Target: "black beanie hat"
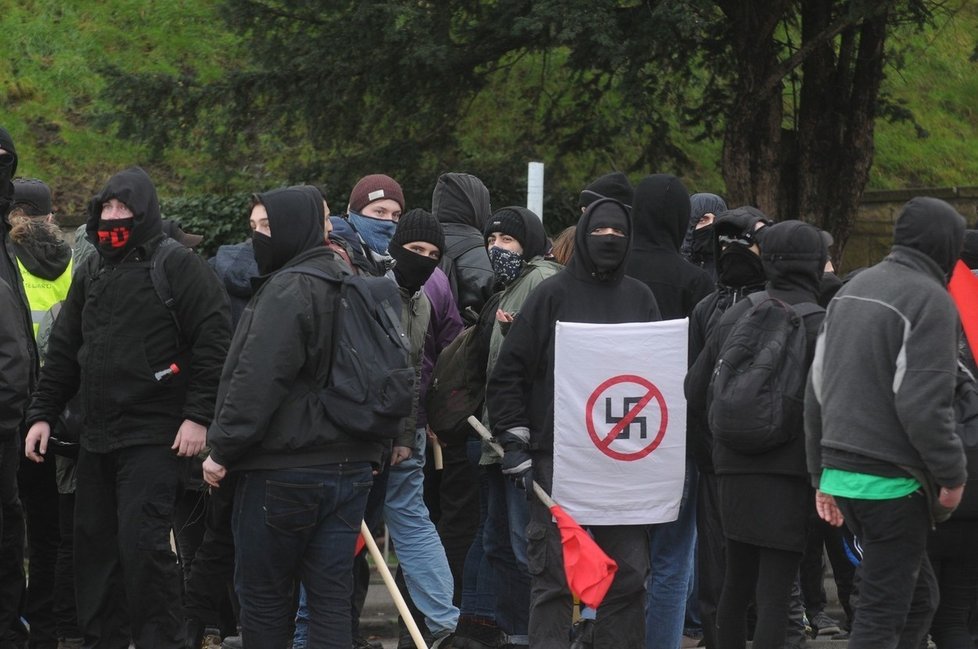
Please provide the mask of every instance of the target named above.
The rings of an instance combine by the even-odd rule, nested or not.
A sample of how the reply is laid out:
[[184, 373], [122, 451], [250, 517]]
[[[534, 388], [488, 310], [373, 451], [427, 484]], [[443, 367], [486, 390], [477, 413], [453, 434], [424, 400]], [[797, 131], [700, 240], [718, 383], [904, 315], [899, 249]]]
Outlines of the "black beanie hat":
[[445, 238], [441, 223], [429, 212], [423, 209], [416, 208], [409, 211], [400, 217], [390, 243], [402, 247], [409, 242], [422, 241], [436, 246], [441, 254], [445, 251]]
[[592, 182], [580, 193], [580, 207], [585, 207], [602, 198], [612, 198], [622, 203], [630, 211], [633, 200], [634, 191], [632, 186], [625, 174], [621, 172], [613, 172], [603, 175]]
[[491, 234], [497, 232], [511, 236], [517, 240], [521, 246], [526, 247], [526, 230], [523, 218], [514, 209], [506, 207], [499, 210], [492, 215], [484, 228], [483, 235], [486, 242]]
[[52, 213], [52, 198], [50, 189], [46, 183], [37, 179], [17, 179], [13, 181], [14, 189], [13, 203], [15, 207], [21, 207], [26, 215], [33, 217], [46, 216]]

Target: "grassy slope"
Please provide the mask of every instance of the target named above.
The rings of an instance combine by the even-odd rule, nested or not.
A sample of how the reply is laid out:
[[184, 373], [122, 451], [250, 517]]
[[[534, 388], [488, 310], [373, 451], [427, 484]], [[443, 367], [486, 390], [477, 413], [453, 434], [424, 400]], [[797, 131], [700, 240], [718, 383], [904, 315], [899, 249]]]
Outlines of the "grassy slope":
[[[132, 143], [123, 141], [93, 125], [104, 108], [97, 99], [104, 84], [97, 71], [109, 63], [131, 71], [168, 73], [193, 70], [205, 77], [219, 72], [221, 62], [235, 46], [234, 39], [224, 32], [210, 0], [120, 0], [64, 2], [60, 0], [34, 0], [30, 2], [4, 2], [0, 20], [4, 36], [0, 41], [0, 123], [12, 132], [20, 156], [19, 175], [44, 177], [55, 190], [55, 210], [76, 214], [112, 171], [136, 163], [146, 163], [145, 152]], [[193, 152], [176, 152], [166, 161], [176, 166], [194, 164]]]
[[[0, 40], [0, 123], [12, 132], [21, 154], [20, 174], [45, 178], [54, 187], [56, 210], [76, 213], [112, 170], [134, 163], [146, 163], [146, 151], [95, 126], [97, 117], [104, 109], [97, 99], [103, 83], [96, 71], [110, 63], [132, 71], [168, 72], [192, 70], [204, 77], [218, 74], [223, 63], [236, 55], [236, 41], [225, 30], [215, 11], [216, 0], [104, 0], [1, 2], [0, 24], [6, 37]], [[893, 98], [905, 100], [928, 137], [920, 139], [911, 123], [878, 123], [876, 164], [870, 183], [870, 188], [895, 188], [904, 186], [978, 184], [978, 156], [971, 155], [978, 138], [978, 64], [968, 62], [978, 31], [978, 3], [973, 3], [925, 34], [904, 36], [899, 41], [909, 47], [906, 68], [890, 75], [885, 87]], [[723, 191], [716, 163], [719, 153], [718, 142], [701, 142], [685, 146], [696, 166], [682, 171], [691, 191]], [[195, 191], [205, 186], [206, 172], [193, 151], [168, 152], [167, 165], [182, 172], [183, 182], [153, 170], [164, 194]], [[506, 128], [497, 133], [477, 132], [463, 139], [463, 147], [475, 151], [489, 143], [497, 155], [533, 155], [525, 141], [514, 149], [506, 146]], [[615, 163], [615, 157], [631, 157], [623, 141], [617, 154], [610, 151], [551, 167], [553, 172], [580, 175]], [[496, 110], [512, 108], [519, 97], [509, 97], [493, 106]]]

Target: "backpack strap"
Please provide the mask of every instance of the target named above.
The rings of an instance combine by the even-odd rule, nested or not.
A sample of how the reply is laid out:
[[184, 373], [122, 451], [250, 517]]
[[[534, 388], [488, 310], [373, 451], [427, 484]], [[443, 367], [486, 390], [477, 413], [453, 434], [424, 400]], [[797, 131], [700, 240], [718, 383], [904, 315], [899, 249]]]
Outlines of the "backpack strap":
[[176, 302], [173, 296], [168, 276], [165, 267], [165, 262], [168, 257], [179, 248], [183, 247], [180, 243], [169, 237], [165, 237], [152, 255], [149, 266], [150, 276], [155, 292], [169, 313], [176, 329], [178, 347], [182, 346], [185, 339], [176, 310]]

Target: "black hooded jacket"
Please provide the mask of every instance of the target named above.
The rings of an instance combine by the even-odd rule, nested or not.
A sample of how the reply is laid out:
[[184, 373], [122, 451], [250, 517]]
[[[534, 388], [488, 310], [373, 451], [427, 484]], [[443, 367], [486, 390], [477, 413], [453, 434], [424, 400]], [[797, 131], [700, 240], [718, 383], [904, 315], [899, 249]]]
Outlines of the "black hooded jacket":
[[688, 192], [678, 178], [665, 174], [654, 174], [640, 181], [635, 189], [632, 217], [634, 228], [631, 252], [628, 261], [627, 274], [643, 282], [653, 291], [664, 320], [687, 317], [697, 303], [713, 290], [713, 281], [707, 272], [686, 260], [679, 252], [690, 219], [690, 204]]
[[301, 273], [282, 271], [299, 266], [315, 269], [340, 279], [351, 274], [349, 267], [324, 244], [323, 202], [294, 187], [267, 192], [258, 196], [268, 213], [273, 257], [282, 267], [255, 280], [256, 293], [243, 311], [222, 372], [215, 417], [207, 436], [213, 460], [232, 470], [290, 468], [360, 461], [379, 462], [382, 445], [361, 441], [340, 430], [331, 422], [319, 397], [320, 388], [326, 384], [331, 364], [335, 306], [340, 290], [338, 284]]
[[[85, 419], [81, 445], [90, 452], [103, 453], [126, 447], [148, 444], [171, 444], [184, 419], [207, 425], [212, 419], [220, 369], [227, 352], [230, 333], [228, 301], [217, 279], [204, 260], [186, 248], [178, 247], [166, 258], [165, 269], [174, 301], [173, 314], [162, 302], [153, 285], [148, 265], [163, 239], [159, 206], [152, 182], [143, 170], [135, 167], [116, 174], [90, 203], [86, 231], [94, 242], [103, 203], [114, 197], [128, 205], [135, 217], [126, 255], [117, 263], [102, 262], [100, 254], [93, 255], [75, 273], [63, 307], [51, 333], [46, 361], [27, 413], [27, 423], [42, 420], [53, 424], [75, 392], [81, 391]], [[176, 363], [178, 373], [156, 376]], [[178, 333], [174, 314], [181, 325]]]
[[661, 318], [655, 298], [644, 284], [624, 274], [624, 263], [607, 279], [598, 279], [595, 266], [589, 256], [587, 242], [593, 213], [602, 206], [615, 205], [627, 215], [623, 205], [611, 199], [602, 199], [591, 204], [579, 220], [575, 237], [575, 253], [565, 269], [540, 283], [527, 298], [507, 335], [487, 385], [486, 404], [489, 418], [497, 435], [511, 428], [525, 426], [530, 429], [530, 451], [551, 455], [553, 450], [554, 339], [556, 321], [607, 324], [656, 321]]
[[[764, 289], [765, 277], [758, 258], [757, 276], [754, 280], [743, 283], [724, 283], [723, 275], [719, 276], [716, 289], [697, 304], [690, 316], [689, 329], [688, 356], [690, 368], [702, 351], [710, 334], [727, 310], [747, 296]], [[688, 401], [687, 406], [687, 454], [694, 458], [700, 471], [713, 472], [712, 457], [712, 437], [709, 430], [707, 413], [703, 407], [691, 407]], [[757, 222], [768, 219], [763, 213], [753, 207], [745, 206], [719, 213], [713, 225], [714, 256], [718, 261], [718, 268], [722, 268], [720, 235], [738, 237], [743, 233], [754, 233]]]
[[[804, 303], [817, 303], [819, 285], [828, 254], [817, 228], [799, 221], [786, 221], [763, 229], [760, 241], [762, 259], [767, 277], [766, 294], [792, 305]], [[792, 441], [767, 453], [756, 455], [743, 455], [714, 442], [712, 446], [713, 466], [717, 473], [765, 473], [806, 477], [803, 422], [801, 410], [789, 425], [796, 431]], [[689, 371], [686, 380], [686, 392], [689, 409], [699, 411], [706, 411], [706, 392], [721, 348], [735, 323], [752, 308], [751, 300], [741, 300], [729, 308], [711, 333], [704, 348]], [[807, 336], [806, 368], [811, 362], [818, 330], [825, 312], [817, 312], [803, 318]]]
[[483, 306], [493, 292], [494, 276], [491, 264], [486, 252], [483, 230], [491, 214], [489, 192], [481, 180], [469, 174], [459, 173], [445, 173], [439, 177], [432, 196], [432, 213], [442, 225], [445, 237], [446, 247], [439, 266], [447, 275], [461, 315], [467, 324], [475, 323]]
[[[32, 320], [29, 304], [15, 259], [16, 255], [9, 234], [11, 226], [7, 218], [13, 203], [14, 189], [12, 180], [16, 174], [18, 159], [14, 143], [8, 131], [0, 126], [0, 147], [13, 156], [13, 163], [8, 167], [0, 168], [0, 279], [8, 284], [14, 294], [19, 297], [19, 301], [7, 305], [3, 314], [3, 325], [22, 328], [27, 340], [26, 352], [29, 359], [26, 384], [18, 389], [17, 392], [29, 391], [33, 386], [37, 376], [39, 362], [36, 344], [34, 340]], [[20, 357], [22, 350], [11, 350], [13, 356]], [[16, 339], [24, 338], [17, 333]]]

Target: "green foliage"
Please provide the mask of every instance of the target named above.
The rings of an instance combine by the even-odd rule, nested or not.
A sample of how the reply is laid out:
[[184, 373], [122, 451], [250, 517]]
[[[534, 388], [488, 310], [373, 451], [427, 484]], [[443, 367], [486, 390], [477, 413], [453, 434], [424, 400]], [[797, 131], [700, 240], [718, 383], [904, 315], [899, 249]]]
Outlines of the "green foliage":
[[[611, 169], [622, 169], [635, 181], [650, 171], [680, 174], [691, 191], [724, 191], [719, 164], [728, 89], [712, 63], [725, 55], [726, 28], [717, 8], [722, 3], [703, 0], [652, 1], [522, 0], [419, 2], [258, 0], [173, 0], [149, 3], [137, 0], [3, 2], [0, 48], [0, 122], [12, 132], [21, 154], [20, 173], [43, 178], [53, 187], [56, 212], [77, 215], [110, 174], [133, 163], [147, 167], [167, 207], [180, 196], [239, 197], [253, 191], [302, 181], [326, 186], [334, 213], [344, 207], [347, 191], [362, 174], [389, 172], [404, 184], [410, 206], [428, 206], [437, 174], [450, 170], [471, 172], [486, 180], [496, 207], [524, 203], [526, 161], [546, 162], [546, 222], [553, 232], [576, 218], [575, 197], [586, 181]], [[978, 156], [971, 155], [978, 138], [978, 77], [973, 60], [978, 4], [951, 0], [958, 13], [938, 15], [933, 28], [896, 32], [896, 50], [884, 86], [887, 118], [911, 118], [877, 124], [872, 188], [978, 184]], [[193, 206], [173, 212], [188, 228], [206, 234], [205, 244], [240, 240], [246, 233], [246, 208]], [[786, 21], [780, 33], [787, 40], [798, 26]]]
[[250, 235], [248, 219], [251, 202], [249, 194], [218, 195], [208, 194], [202, 195], [161, 199], [162, 217], [179, 222], [185, 232], [206, 234], [197, 250], [208, 257], [212, 256], [220, 245], [239, 243]]

